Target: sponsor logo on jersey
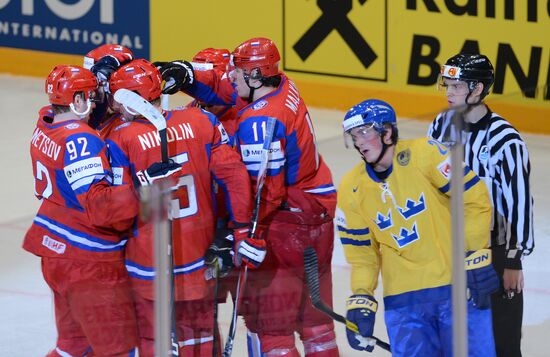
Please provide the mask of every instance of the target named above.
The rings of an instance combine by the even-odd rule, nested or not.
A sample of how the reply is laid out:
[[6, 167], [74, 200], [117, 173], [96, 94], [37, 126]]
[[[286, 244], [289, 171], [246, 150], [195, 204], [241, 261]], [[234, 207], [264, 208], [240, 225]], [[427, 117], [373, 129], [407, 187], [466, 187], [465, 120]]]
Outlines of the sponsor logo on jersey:
[[101, 158], [97, 157], [87, 159], [78, 161], [69, 165], [65, 166], [64, 170], [70, 184], [80, 179], [88, 176], [97, 175], [103, 175], [103, 167], [102, 163]]
[[[248, 158], [252, 160], [260, 160], [263, 150], [263, 144], [253, 144], [251, 145], [241, 145], [241, 152], [243, 158]], [[282, 154], [280, 141], [276, 141], [271, 143], [268, 153], [270, 156], [270, 160], [279, 159], [283, 158], [283, 154]]]
[[269, 103], [265, 100], [260, 100], [260, 101], [254, 104], [252, 108], [254, 110], [258, 110], [263, 108]]
[[49, 249], [49, 250], [53, 251], [58, 254], [62, 254], [65, 252], [66, 248], [66, 244], [58, 241], [44, 234], [43, 238], [42, 245]]
[[483, 145], [480, 149], [480, 151], [478, 155], [478, 157], [481, 162], [485, 162], [488, 160], [489, 156], [489, 149], [487, 145]]
[[444, 178], [449, 179], [450, 179], [451, 175], [451, 169], [450, 158], [448, 158], [443, 161], [443, 162], [439, 164], [437, 168]]
[[402, 151], [397, 154], [397, 161], [399, 165], [404, 166], [408, 165], [409, 164], [410, 158], [411, 153], [409, 149], [405, 149], [407, 150]]
[[70, 123], [65, 126], [65, 128], [69, 130], [73, 130], [79, 128], [80, 126], [80, 124], [78, 123]]
[[113, 176], [113, 184], [116, 185], [122, 185], [123, 181], [123, 168], [121, 167], [114, 167], [112, 168]]

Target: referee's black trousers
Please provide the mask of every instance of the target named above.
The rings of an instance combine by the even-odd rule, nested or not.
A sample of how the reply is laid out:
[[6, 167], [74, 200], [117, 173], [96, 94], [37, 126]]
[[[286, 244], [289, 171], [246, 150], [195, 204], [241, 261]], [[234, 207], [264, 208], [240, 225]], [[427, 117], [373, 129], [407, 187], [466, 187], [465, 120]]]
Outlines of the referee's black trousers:
[[505, 245], [492, 247], [493, 261], [493, 265], [498, 275], [501, 279], [501, 287], [498, 292], [492, 295], [492, 311], [493, 329], [496, 347], [497, 357], [522, 357], [520, 346], [523, 311], [523, 293], [515, 294], [512, 299], [506, 298], [504, 290], [502, 286], [502, 278], [504, 269], [505, 253]]

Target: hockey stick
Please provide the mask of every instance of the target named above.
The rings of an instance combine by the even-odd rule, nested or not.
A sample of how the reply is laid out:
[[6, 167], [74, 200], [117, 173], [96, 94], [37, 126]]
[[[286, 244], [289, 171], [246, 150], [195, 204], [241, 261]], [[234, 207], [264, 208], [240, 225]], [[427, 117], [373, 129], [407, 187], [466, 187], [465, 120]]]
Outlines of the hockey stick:
[[[249, 234], [249, 238], [254, 238], [257, 230], [259, 215], [261, 198], [261, 194], [267, 174], [267, 168], [269, 160], [269, 151], [273, 140], [276, 122], [276, 118], [272, 117], [269, 117], [266, 124], [266, 128], [262, 150], [260, 165], [257, 178], [256, 187], [257, 187], [253, 215], [251, 222], [251, 228]], [[240, 302], [241, 293], [246, 283], [247, 277], [248, 267], [246, 264], [241, 272], [240, 270], [237, 284], [230, 328], [223, 353], [223, 357], [230, 357], [232, 353], [237, 324], [238, 307]]]
[[220, 274], [218, 261], [216, 258], [215, 265], [215, 276], [214, 299], [214, 307], [213, 330], [213, 342], [212, 357], [218, 357], [218, 341], [219, 337], [218, 316], [218, 299], [217, 299], [219, 291], [219, 274]]
[[[152, 104], [136, 93], [127, 89], [118, 89], [114, 95], [114, 100], [121, 104], [130, 112], [136, 112], [144, 117], [155, 126], [159, 134], [160, 140], [162, 162], [166, 163], [169, 162], [167, 137], [166, 128], [166, 119]], [[173, 248], [171, 223], [169, 223], [169, 245], [167, 251], [168, 267], [168, 276], [170, 283], [170, 297], [171, 319], [171, 331], [170, 335], [172, 348], [171, 352], [173, 356], [179, 356], [179, 341], [176, 328], [175, 305], [174, 267], [172, 247]]]
[[[359, 333], [357, 325], [347, 319], [343, 316], [338, 314], [335, 312], [321, 300], [320, 291], [318, 269], [318, 263], [317, 254], [314, 248], [309, 247], [304, 250], [304, 266], [306, 279], [312, 303], [315, 308], [331, 317], [333, 319], [346, 325], [346, 327], [355, 333]], [[371, 338], [375, 340], [377, 345], [383, 349], [391, 352], [391, 348], [389, 344], [381, 340], [374, 336], [368, 338]]]
[[[158, 132], [160, 137], [161, 153], [163, 162], [168, 162], [169, 158], [168, 155], [168, 151], [166, 127], [166, 120], [162, 114], [150, 103], [142, 97], [136, 93], [127, 89], [122, 88], [122, 89], [117, 90], [114, 96], [115, 101], [121, 104], [130, 112], [136, 112], [144, 117], [154, 125]], [[132, 108], [129, 111], [128, 108]]]

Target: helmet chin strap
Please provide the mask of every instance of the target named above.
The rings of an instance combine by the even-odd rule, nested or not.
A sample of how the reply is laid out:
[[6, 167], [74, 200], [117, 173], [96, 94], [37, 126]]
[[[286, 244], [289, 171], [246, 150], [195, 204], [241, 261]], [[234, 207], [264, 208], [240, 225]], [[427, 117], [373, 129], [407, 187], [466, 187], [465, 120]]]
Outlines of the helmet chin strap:
[[263, 84], [260, 80], [260, 86], [258, 87], [252, 87], [250, 84], [250, 75], [245, 75], [244, 78], [245, 82], [249, 88], [250, 89], [249, 94], [247, 101], [248, 103], [252, 103], [254, 95], [255, 90], [260, 88], [264, 85]]
[[87, 107], [85, 111], [83, 112], [78, 112], [74, 106], [74, 103], [70, 103], [69, 106], [71, 111], [81, 119], [85, 119], [88, 114], [90, 113], [91, 109], [91, 103], [90, 99], [87, 99], [86, 101]]
[[375, 161], [375, 162], [371, 164], [369, 163], [373, 168], [379, 163], [385, 154], [389, 146], [390, 145], [385, 144], [382, 139], [382, 148], [381, 152], [378, 157]]
[[363, 158], [364, 161], [374, 169], [374, 168], [381, 160], [385, 154], [387, 150], [391, 145], [389, 145], [385, 144], [383, 140], [383, 135], [385, 134], [381, 134], [380, 137], [382, 145], [382, 149], [381, 152], [377, 158], [373, 163], [368, 162], [364, 157], [357, 146], [354, 147], [359, 151], [359, 152]]

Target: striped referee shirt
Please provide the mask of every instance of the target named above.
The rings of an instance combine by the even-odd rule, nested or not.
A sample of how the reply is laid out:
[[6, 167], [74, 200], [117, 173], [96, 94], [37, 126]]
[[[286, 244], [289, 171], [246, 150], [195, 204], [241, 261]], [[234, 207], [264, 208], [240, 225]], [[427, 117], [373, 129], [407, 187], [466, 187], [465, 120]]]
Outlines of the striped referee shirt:
[[[464, 146], [465, 162], [487, 185], [493, 205], [493, 214], [491, 238], [491, 244], [496, 245], [506, 244], [506, 255], [505, 268], [521, 269], [521, 256], [530, 254], [534, 248], [533, 225], [533, 200], [529, 181], [530, 173], [530, 165], [527, 147], [516, 129], [506, 120], [488, 109], [488, 113], [480, 120], [472, 125], [466, 123], [461, 135]], [[453, 131], [451, 121], [452, 111], [440, 113], [428, 128], [428, 136], [448, 145], [455, 141], [451, 136]]]

